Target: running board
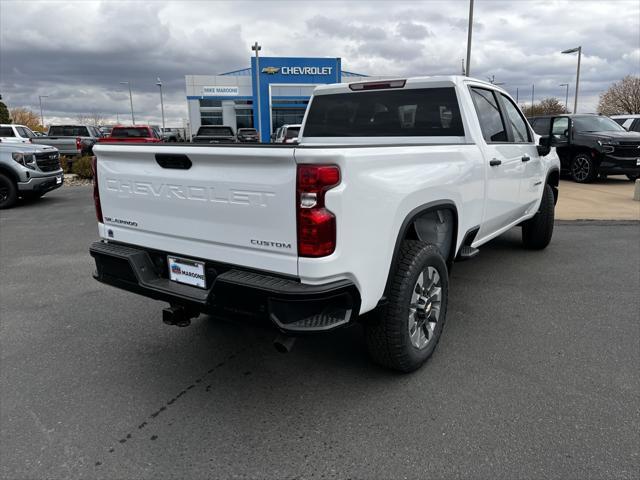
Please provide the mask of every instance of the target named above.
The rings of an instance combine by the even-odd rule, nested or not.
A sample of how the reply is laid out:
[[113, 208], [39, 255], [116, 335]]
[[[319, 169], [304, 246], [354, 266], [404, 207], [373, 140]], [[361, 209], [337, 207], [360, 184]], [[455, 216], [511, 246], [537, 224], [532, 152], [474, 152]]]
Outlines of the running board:
[[471, 259], [475, 257], [480, 253], [479, 249], [469, 246], [465, 245], [460, 248], [457, 258], [458, 261], [463, 261]]

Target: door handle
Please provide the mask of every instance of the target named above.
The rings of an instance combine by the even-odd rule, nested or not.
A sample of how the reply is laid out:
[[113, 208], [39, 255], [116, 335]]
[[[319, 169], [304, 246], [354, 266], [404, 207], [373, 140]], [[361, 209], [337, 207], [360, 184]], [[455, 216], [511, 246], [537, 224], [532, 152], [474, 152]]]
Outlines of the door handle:
[[522, 162], [527, 162], [531, 159], [530, 158], [529, 156], [525, 154], [525, 155], [521, 157], [523, 158], [521, 158]]
[[501, 160], [494, 158], [489, 162], [490, 166], [498, 166], [502, 164]]

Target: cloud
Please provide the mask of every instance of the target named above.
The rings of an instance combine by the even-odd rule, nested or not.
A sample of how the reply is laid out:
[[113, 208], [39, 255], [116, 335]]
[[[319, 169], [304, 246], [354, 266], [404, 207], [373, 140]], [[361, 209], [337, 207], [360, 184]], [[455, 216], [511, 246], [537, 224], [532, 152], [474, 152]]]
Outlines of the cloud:
[[[26, 2], [0, 1], [0, 92], [10, 107], [23, 106], [38, 110], [38, 95], [49, 95], [43, 101], [47, 118], [72, 120], [78, 114], [97, 112], [113, 120], [129, 116], [128, 90], [119, 81], [131, 81], [137, 120], [160, 123], [160, 101], [156, 77], [163, 79], [168, 123], [178, 125], [187, 117], [184, 78], [185, 74], [214, 74], [249, 66], [252, 42], [260, 41], [265, 56], [340, 56], [345, 70], [374, 74], [404, 76], [461, 73], [461, 61], [466, 55], [467, 2], [297, 2], [294, 9], [291, 2], [112, 1], [85, 1], [81, 2], [34, 1]], [[562, 49], [583, 45], [580, 103], [581, 111], [594, 111], [599, 93], [627, 74], [640, 74], [640, 5], [637, 0], [606, 2], [570, 0], [513, 2], [487, 0], [475, 3], [471, 74], [480, 78], [493, 76], [522, 101], [535, 82], [536, 98], [555, 96], [564, 100], [564, 89], [557, 85], [568, 81], [574, 91], [576, 56], [559, 54]]]

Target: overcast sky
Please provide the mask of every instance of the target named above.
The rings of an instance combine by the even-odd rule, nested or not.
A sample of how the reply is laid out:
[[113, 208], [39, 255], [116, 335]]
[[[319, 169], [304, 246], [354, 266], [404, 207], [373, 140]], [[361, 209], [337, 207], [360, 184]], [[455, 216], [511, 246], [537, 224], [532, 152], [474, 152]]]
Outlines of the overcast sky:
[[[38, 95], [49, 95], [43, 100], [46, 122], [74, 120], [79, 114], [99, 113], [110, 122], [129, 120], [128, 90], [118, 82], [131, 79], [137, 121], [160, 124], [160, 103], [156, 77], [161, 77], [165, 87], [165, 108], [168, 125], [181, 125], [186, 113], [184, 74], [215, 74], [250, 66], [251, 43], [259, 41], [264, 56], [304, 56], [341, 57], [344, 69], [361, 73], [406, 76], [459, 73], [466, 50], [468, 0], [407, 2], [386, 0], [342, 1], [223, 2], [219, 1], [24, 1], [0, 0], [0, 92], [9, 107], [28, 107], [38, 112]], [[582, 45], [583, 51], [579, 110], [594, 112], [599, 95], [613, 82], [629, 74], [640, 75], [640, 0], [582, 1], [501, 1], [475, 0], [471, 75], [484, 79], [491, 75], [515, 96], [518, 87], [520, 104], [531, 99], [531, 83], [535, 83], [536, 100], [553, 95], [564, 101], [564, 88], [557, 85], [570, 82], [569, 105], [574, 101], [576, 55], [560, 55], [561, 50]]]

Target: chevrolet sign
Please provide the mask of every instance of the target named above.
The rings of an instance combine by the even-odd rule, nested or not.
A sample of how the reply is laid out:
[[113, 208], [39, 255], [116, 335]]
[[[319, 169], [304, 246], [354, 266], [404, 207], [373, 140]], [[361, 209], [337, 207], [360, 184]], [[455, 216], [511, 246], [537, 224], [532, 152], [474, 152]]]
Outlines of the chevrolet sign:
[[324, 67], [310, 67], [312, 66], [296, 67], [286, 66], [281, 68], [282, 75], [331, 75], [333, 67], [326, 66]]
[[283, 75], [331, 75], [332, 73], [333, 67], [328, 66], [322, 67], [302, 66], [302, 67], [295, 66], [291, 66], [275, 67], [271, 66], [262, 68], [261, 72], [266, 74], [273, 75], [279, 73]]

